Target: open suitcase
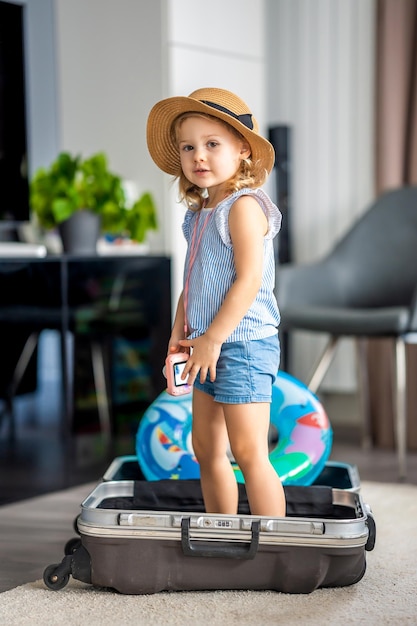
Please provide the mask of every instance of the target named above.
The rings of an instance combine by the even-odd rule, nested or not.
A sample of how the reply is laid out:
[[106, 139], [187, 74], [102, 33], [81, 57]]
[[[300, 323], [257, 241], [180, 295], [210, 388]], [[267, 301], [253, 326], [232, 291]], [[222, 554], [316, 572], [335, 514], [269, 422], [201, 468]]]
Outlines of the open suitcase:
[[356, 583], [363, 577], [366, 567], [366, 552], [373, 549], [375, 541], [375, 525], [370, 509], [358, 491], [339, 489], [324, 485], [285, 487], [287, 502], [287, 518], [250, 516], [244, 485], [239, 485], [239, 509], [237, 515], [205, 514], [199, 480], [163, 480], [151, 482], [139, 480], [103, 480], [82, 503], [77, 522], [80, 538], [66, 545], [66, 555], [61, 563], [48, 566], [44, 573], [44, 582], [49, 589], [59, 590], [68, 583], [70, 576], [95, 586], [111, 588], [126, 594], [150, 594], [165, 590], [171, 591], [235, 589], [274, 590], [289, 593], [308, 593], [322, 587], [346, 586]]

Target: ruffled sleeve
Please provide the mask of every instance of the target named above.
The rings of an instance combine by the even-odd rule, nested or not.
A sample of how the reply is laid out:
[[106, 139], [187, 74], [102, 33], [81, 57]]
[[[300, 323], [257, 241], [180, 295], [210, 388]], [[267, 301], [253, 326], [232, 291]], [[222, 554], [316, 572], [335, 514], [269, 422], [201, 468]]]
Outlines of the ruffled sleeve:
[[225, 200], [222, 204], [217, 207], [215, 218], [216, 226], [223, 242], [228, 247], [232, 247], [232, 242], [230, 236], [229, 225], [228, 220], [231, 207], [238, 197], [245, 195], [250, 195], [256, 198], [267, 218], [268, 224], [268, 231], [264, 239], [273, 239], [280, 230], [282, 218], [281, 213], [278, 208], [269, 197], [262, 189], [242, 189]]
[[191, 230], [191, 221], [193, 217], [194, 215], [195, 217], [195, 212], [192, 211], [188, 209], [185, 214], [184, 219], [182, 225], [182, 230], [185, 238], [187, 242], [189, 242]]

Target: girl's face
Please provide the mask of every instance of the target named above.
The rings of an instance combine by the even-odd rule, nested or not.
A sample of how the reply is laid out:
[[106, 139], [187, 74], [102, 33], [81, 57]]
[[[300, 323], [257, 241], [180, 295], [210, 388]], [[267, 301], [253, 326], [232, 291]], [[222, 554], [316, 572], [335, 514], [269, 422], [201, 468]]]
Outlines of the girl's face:
[[250, 149], [248, 143], [239, 138], [223, 124], [214, 120], [196, 116], [197, 117], [189, 117], [182, 121], [177, 132], [181, 166], [184, 174], [189, 181], [199, 187], [211, 189], [220, 185], [229, 180], [237, 171], [242, 160], [250, 156]]

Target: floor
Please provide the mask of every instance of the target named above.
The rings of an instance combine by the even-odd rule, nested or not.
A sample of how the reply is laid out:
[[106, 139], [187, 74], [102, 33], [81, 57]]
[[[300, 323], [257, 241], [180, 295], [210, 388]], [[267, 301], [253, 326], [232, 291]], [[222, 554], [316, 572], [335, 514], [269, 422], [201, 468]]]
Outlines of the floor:
[[[64, 547], [67, 541], [74, 537], [73, 522], [79, 511], [80, 504], [103, 474], [109, 463], [120, 452], [134, 454], [134, 440], [108, 451], [100, 445], [100, 436], [87, 439], [75, 438], [70, 446], [64, 443], [57, 424], [55, 409], [41, 411], [42, 418], [34, 418], [27, 406], [22, 406], [17, 422], [17, 434], [14, 442], [9, 441], [7, 423], [0, 424], [0, 506], [0, 592], [42, 577], [45, 567], [53, 563], [59, 563], [64, 555]], [[377, 449], [363, 450], [360, 445], [358, 429], [334, 424], [334, 441], [330, 459], [356, 465], [362, 480], [397, 483], [397, 460], [394, 451]], [[407, 482], [417, 485], [417, 452], [408, 454], [408, 469]], [[54, 407], [51, 397], [48, 408]]]
[[10, 441], [5, 422], [0, 430], [0, 505], [8, 504], [95, 480], [101, 475], [107, 466], [110, 458], [100, 448], [100, 436], [88, 438], [74, 438], [70, 443], [63, 441], [57, 421], [53, 422], [46, 417], [42, 422], [18, 420], [17, 433], [14, 441]]
[[92, 432], [70, 438], [62, 433], [64, 429], [60, 416], [64, 413], [58, 348], [59, 336], [51, 330], [41, 334], [38, 359], [38, 384], [35, 392], [17, 396], [14, 403], [14, 421], [15, 437], [11, 438], [11, 425], [9, 415], [1, 415], [4, 404], [0, 399], [0, 505], [8, 504], [22, 500], [95, 480], [102, 475], [110, 460], [119, 453], [134, 454], [134, 438], [130, 437], [128, 441], [119, 441], [110, 447], [106, 446], [96, 424], [91, 428]]

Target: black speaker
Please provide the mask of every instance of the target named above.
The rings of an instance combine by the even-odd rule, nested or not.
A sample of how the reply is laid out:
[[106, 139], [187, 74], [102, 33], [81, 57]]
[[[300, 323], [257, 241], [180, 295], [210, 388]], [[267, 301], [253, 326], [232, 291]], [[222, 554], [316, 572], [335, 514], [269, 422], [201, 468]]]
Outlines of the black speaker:
[[275, 176], [276, 196], [275, 201], [279, 208], [283, 217], [281, 229], [278, 239], [278, 262], [281, 264], [291, 262], [292, 258], [292, 251], [290, 231], [290, 212], [291, 204], [290, 200], [291, 184], [290, 176], [291, 170], [290, 166], [291, 162], [291, 130], [289, 126], [281, 125], [269, 128], [269, 141], [273, 145], [276, 156], [273, 172]]
[[[280, 232], [277, 238], [277, 242], [276, 259], [279, 265], [291, 262], [292, 258], [291, 231], [290, 233], [291, 221], [291, 181], [290, 177], [291, 171], [291, 130], [289, 126], [281, 125], [269, 128], [269, 141], [273, 145], [276, 155], [274, 168], [276, 195], [274, 199], [282, 214], [282, 223]], [[289, 355], [289, 348], [288, 333], [280, 332], [281, 356], [281, 361], [280, 368], [284, 370], [288, 367]], [[277, 299], [279, 307], [279, 281], [278, 279]]]

